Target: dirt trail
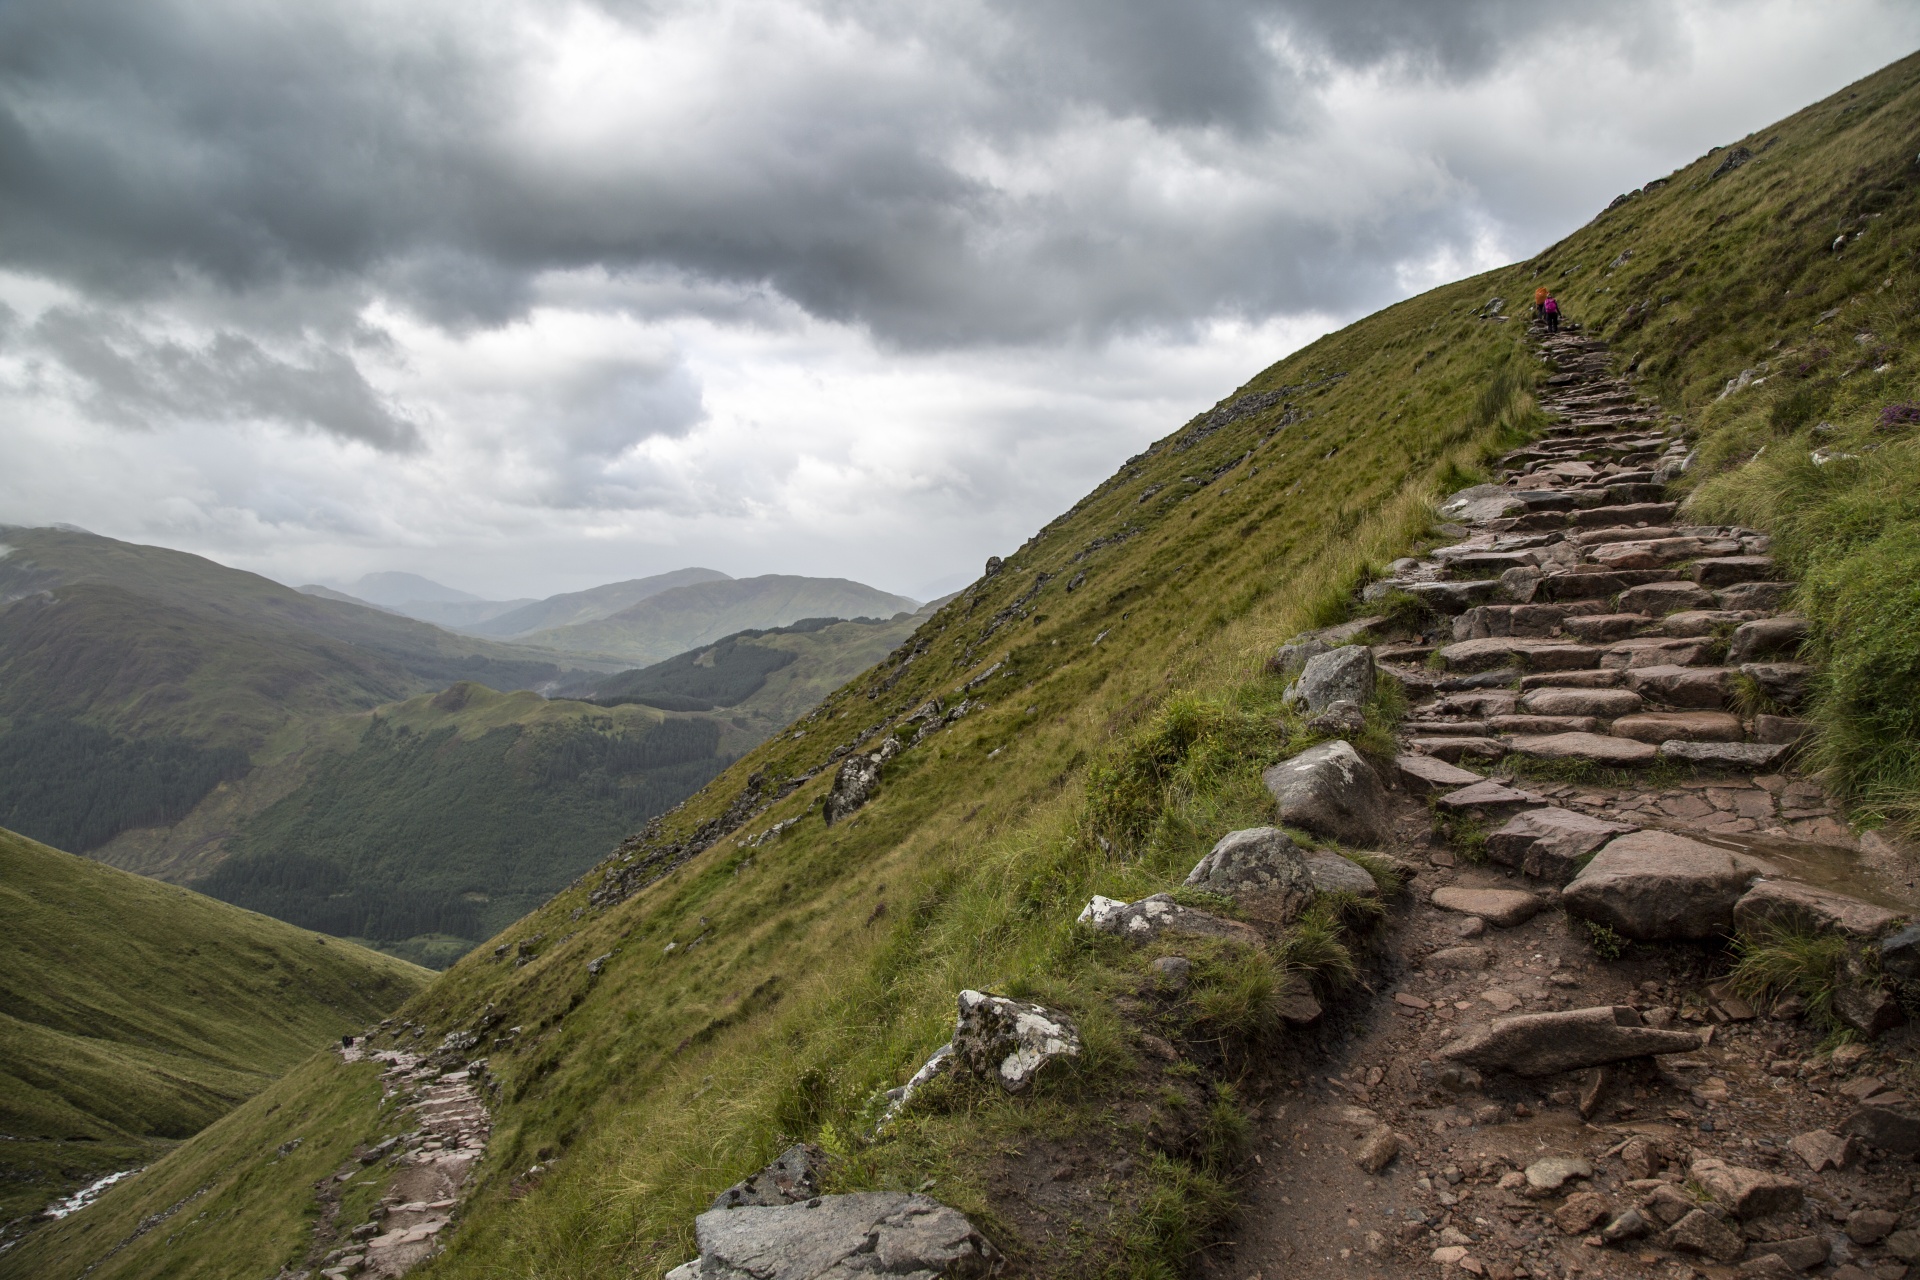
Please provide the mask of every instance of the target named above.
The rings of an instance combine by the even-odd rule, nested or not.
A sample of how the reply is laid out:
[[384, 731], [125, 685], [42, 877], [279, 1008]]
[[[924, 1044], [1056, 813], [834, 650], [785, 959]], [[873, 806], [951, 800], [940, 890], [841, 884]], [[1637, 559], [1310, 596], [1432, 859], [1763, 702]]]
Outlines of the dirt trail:
[[[1202, 1258], [1200, 1274], [1242, 1280], [1459, 1274], [1490, 1277], [1772, 1275], [1759, 1253], [1793, 1253], [1792, 1268], [1848, 1280], [1904, 1280], [1920, 1220], [1913, 1161], [1868, 1153], [1844, 1169], [1817, 1172], [1789, 1146], [1797, 1134], [1839, 1128], [1863, 1097], [1885, 1102], [1914, 1087], [1915, 1036], [1896, 1030], [1862, 1051], [1819, 1054], [1820, 1034], [1788, 1007], [1756, 1012], [1717, 986], [1728, 960], [1714, 945], [1639, 946], [1608, 962], [1552, 903], [1560, 880], [1467, 861], [1434, 836], [1428, 804], [1400, 791], [1394, 852], [1422, 868], [1391, 921], [1370, 999], [1322, 1032], [1323, 1057], [1265, 1106], [1237, 1239]], [[1783, 597], [1760, 531], [1680, 528], [1663, 487], [1688, 453], [1681, 425], [1609, 373], [1604, 346], [1567, 333], [1541, 341], [1553, 369], [1542, 403], [1561, 420], [1542, 440], [1503, 459], [1502, 485], [1460, 509], [1459, 543], [1422, 562], [1399, 562], [1394, 583], [1458, 617], [1452, 632], [1375, 650], [1417, 701], [1406, 728], [1408, 750], [1482, 770], [1507, 753], [1612, 766], [1628, 785], [1519, 783], [1541, 804], [1760, 853], [1791, 876], [1889, 906], [1915, 903], [1914, 868], [1884, 841], [1856, 842], [1819, 786], [1790, 763], [1798, 721], [1735, 706], [1738, 672], [1788, 704], [1804, 676], [1785, 640], [1752, 655], [1723, 655], [1732, 626], [1775, 616]], [[1479, 1077], [1435, 1058], [1443, 1044], [1501, 1014], [1630, 1004], [1650, 1023], [1709, 1032], [1704, 1050], [1555, 1078]], [[1658, 1232], [1609, 1244], [1594, 1234], [1621, 1210], [1684, 1195], [1691, 1162], [1704, 1157], [1794, 1178], [1806, 1191], [1800, 1209], [1743, 1223], [1746, 1261], [1676, 1252]], [[1433, 905], [1435, 889], [1530, 889], [1546, 907], [1511, 929]], [[1554, 1155], [1588, 1159], [1593, 1171], [1546, 1195], [1530, 1194], [1520, 1171]], [[1666, 758], [1694, 752], [1698, 773], [1658, 787], [1631, 781], [1659, 743]], [[1527, 673], [1526, 646], [1575, 641], [1594, 650], [1567, 670]], [[1364, 1136], [1383, 1123], [1399, 1134], [1399, 1155], [1376, 1176], [1355, 1163]], [[1526, 804], [1462, 812], [1462, 830], [1483, 832]], [[1468, 638], [1487, 642], [1436, 672], [1426, 660], [1434, 650]]]

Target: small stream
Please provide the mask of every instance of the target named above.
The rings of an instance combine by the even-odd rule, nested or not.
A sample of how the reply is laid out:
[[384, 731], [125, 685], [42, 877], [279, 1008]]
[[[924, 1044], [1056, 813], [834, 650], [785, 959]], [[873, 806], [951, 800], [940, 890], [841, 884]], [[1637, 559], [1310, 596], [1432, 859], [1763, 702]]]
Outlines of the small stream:
[[58, 1220], [87, 1207], [111, 1186], [142, 1171], [144, 1167], [118, 1171], [98, 1179], [65, 1198], [54, 1202], [41, 1212], [43, 1217]]

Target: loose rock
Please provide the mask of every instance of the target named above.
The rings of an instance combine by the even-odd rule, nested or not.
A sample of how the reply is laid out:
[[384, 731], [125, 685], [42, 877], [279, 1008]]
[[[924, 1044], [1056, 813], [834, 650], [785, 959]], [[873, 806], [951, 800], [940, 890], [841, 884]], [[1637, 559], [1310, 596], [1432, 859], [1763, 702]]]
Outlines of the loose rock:
[[1276, 801], [1281, 821], [1326, 837], [1364, 846], [1384, 843], [1389, 833], [1384, 790], [1376, 773], [1347, 741], [1335, 739], [1267, 769], [1262, 778]]
[[1740, 1235], [1703, 1210], [1695, 1209], [1675, 1223], [1666, 1234], [1667, 1242], [1675, 1251], [1703, 1255], [1728, 1264], [1738, 1259], [1745, 1250], [1745, 1241]]
[[1698, 1049], [1701, 1040], [1694, 1033], [1653, 1029], [1642, 1025], [1638, 1012], [1627, 1006], [1603, 1006], [1587, 1009], [1523, 1015], [1500, 1019], [1447, 1045], [1439, 1054], [1446, 1059], [1485, 1070], [1504, 1070], [1527, 1076], [1546, 1075], [1640, 1057]]
[[1310, 900], [1316, 888], [1304, 854], [1284, 832], [1271, 826], [1229, 832], [1192, 870], [1184, 881], [1188, 886], [1222, 894], [1253, 916], [1282, 923], [1292, 919]]
[[1693, 1161], [1689, 1171], [1691, 1178], [1709, 1193], [1719, 1203], [1743, 1220], [1775, 1213], [1786, 1212], [1799, 1207], [1803, 1191], [1798, 1183], [1784, 1176], [1731, 1164], [1719, 1159], [1707, 1158]]
[[1342, 647], [1308, 658], [1298, 679], [1288, 692], [1287, 701], [1304, 706], [1309, 714], [1321, 714], [1339, 701], [1346, 701], [1363, 708], [1371, 699], [1375, 691], [1376, 671], [1373, 653], [1367, 646], [1355, 644]]
[[1533, 917], [1543, 905], [1540, 897], [1524, 891], [1492, 889], [1468, 889], [1449, 886], [1436, 889], [1430, 897], [1434, 905], [1442, 909], [1479, 917], [1499, 927], [1514, 927]]
[[1354, 1158], [1357, 1165], [1370, 1174], [1379, 1174], [1391, 1163], [1399, 1151], [1399, 1140], [1389, 1127], [1379, 1126], [1370, 1132]]
[[1000, 1253], [960, 1212], [922, 1195], [893, 1192], [870, 1192], [812, 1198], [797, 1204], [713, 1210], [700, 1215], [695, 1224], [700, 1256], [691, 1273], [700, 1280], [797, 1280], [849, 1276], [877, 1270], [891, 1276], [967, 1280], [995, 1275], [1004, 1264]]
[[1577, 875], [1587, 857], [1614, 837], [1638, 830], [1634, 825], [1607, 820], [1554, 806], [1518, 813], [1487, 837], [1486, 851], [1490, 861], [1519, 868], [1528, 875], [1563, 884]]

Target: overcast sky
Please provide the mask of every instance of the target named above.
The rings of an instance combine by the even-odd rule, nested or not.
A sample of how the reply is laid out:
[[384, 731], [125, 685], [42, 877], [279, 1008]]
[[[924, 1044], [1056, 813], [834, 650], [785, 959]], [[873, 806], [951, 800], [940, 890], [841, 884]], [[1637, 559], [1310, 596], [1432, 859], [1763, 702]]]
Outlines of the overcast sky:
[[1831, 92], [1920, 44], [1920, 5], [1867, 0], [1561, 5], [1529, 0], [1168, 0], [603, 0], [602, 4], [478, 0], [10, 0], [0, 7], [0, 523], [56, 523], [193, 551], [293, 583], [407, 569], [486, 596], [542, 595], [683, 566], [847, 576], [920, 597], [966, 582], [1141, 448], [1317, 334], [1426, 287], [1530, 254], [1586, 221], [1612, 197]]

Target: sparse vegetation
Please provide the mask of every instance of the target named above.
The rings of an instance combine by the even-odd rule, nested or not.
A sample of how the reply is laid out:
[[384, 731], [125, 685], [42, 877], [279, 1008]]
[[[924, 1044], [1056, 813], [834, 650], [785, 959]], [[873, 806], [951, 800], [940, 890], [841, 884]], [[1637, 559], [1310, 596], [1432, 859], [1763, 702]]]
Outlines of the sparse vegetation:
[[1734, 992], [1757, 1003], [1796, 993], [1806, 1004], [1809, 1018], [1831, 1031], [1840, 1025], [1834, 1012], [1834, 999], [1841, 987], [1864, 980], [1849, 974], [1850, 960], [1855, 964], [1869, 963], [1869, 952], [1854, 956], [1844, 937], [1786, 928], [1773, 928], [1754, 936], [1737, 937], [1733, 943], [1736, 960], [1729, 977]]

